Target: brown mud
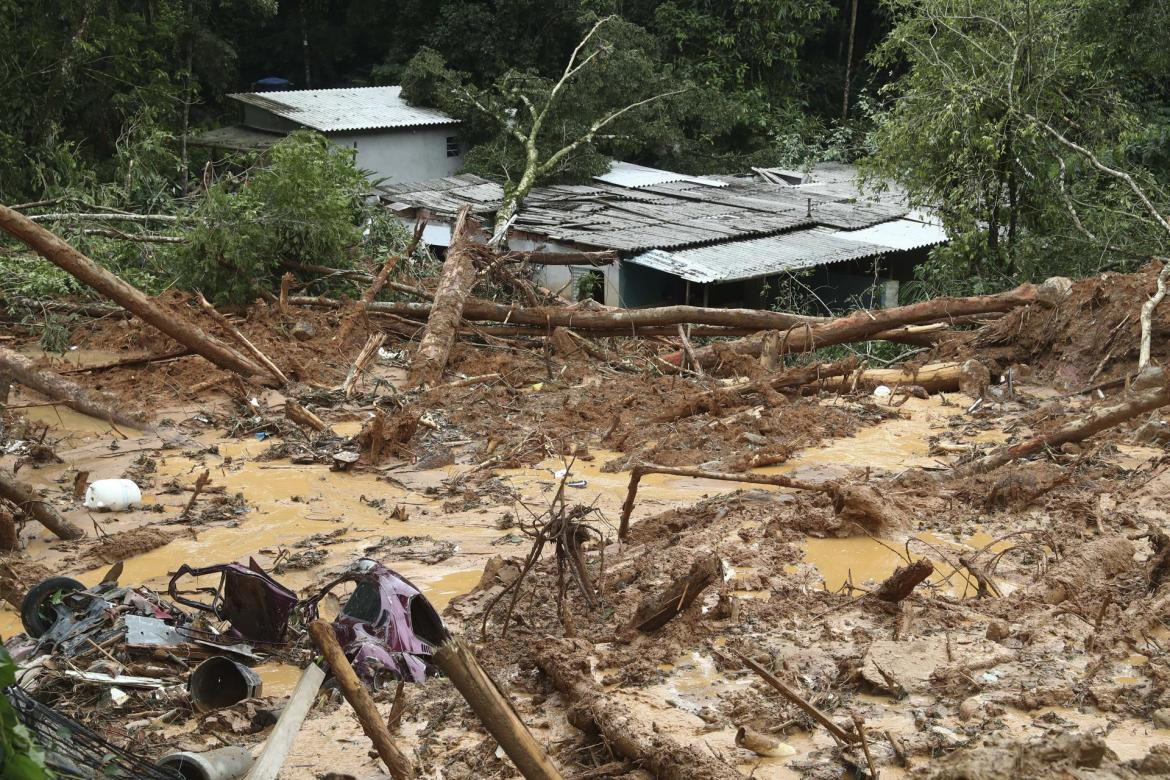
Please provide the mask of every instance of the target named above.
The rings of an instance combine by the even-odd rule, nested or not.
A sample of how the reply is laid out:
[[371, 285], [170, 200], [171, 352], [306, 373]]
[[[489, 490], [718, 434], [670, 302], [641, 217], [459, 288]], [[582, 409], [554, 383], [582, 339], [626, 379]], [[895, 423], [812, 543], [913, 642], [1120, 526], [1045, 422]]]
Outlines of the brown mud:
[[[1059, 393], [1133, 373], [1136, 305], [1151, 280], [1137, 275], [1078, 281], [1067, 306], [1022, 308], [936, 351], [939, 356], [980, 357], [998, 373], [1017, 365], [1010, 390], [995, 383], [980, 405], [960, 394], [907, 399], [815, 391], [662, 423], [660, 414], [686, 396], [739, 379], [673, 376], [647, 369], [647, 345], [609, 346], [620, 359], [564, 358], [514, 340], [488, 337], [456, 344], [448, 377], [498, 376], [483, 383], [406, 393], [404, 381], [412, 344], [391, 339], [348, 401], [336, 390], [369, 332], [362, 322], [343, 346], [332, 342], [341, 314], [257, 304], [236, 324], [297, 382], [282, 392], [242, 384], [195, 356], [105, 370], [99, 367], [131, 356], [165, 354], [177, 346], [133, 321], [102, 322], [77, 334], [78, 351], [40, 359], [77, 379], [151, 415], [153, 432], [123, 430], [14, 391], [0, 437], [0, 467], [13, 468], [88, 537], [62, 543], [31, 522], [20, 528], [21, 551], [0, 554], [0, 586], [9, 602], [46, 575], [66, 574], [92, 585], [120, 560], [122, 581], [162, 590], [178, 565], [255, 559], [291, 588], [307, 595], [361, 555], [375, 558], [412, 579], [476, 651], [566, 776], [651, 776], [613, 748], [570, 725], [569, 704], [539, 667], [541, 648], [564, 648], [564, 662], [588, 669], [607, 701], [678, 745], [699, 747], [734, 775], [770, 778], [866, 776], [862, 750], [837, 745], [827, 731], [736, 660], [753, 658], [847, 730], [860, 717], [881, 777], [1170, 777], [1170, 615], [1149, 613], [1170, 586], [1156, 537], [1170, 529], [1170, 463], [1166, 443], [1134, 436], [1140, 422], [965, 480], [931, 478], [1004, 442], [1022, 441], [1100, 399]], [[163, 708], [138, 692], [118, 705], [99, 687], [80, 685], [57, 705], [118, 743], [148, 755], [264, 741], [266, 719], [292, 690], [307, 652], [260, 666], [264, 698], [201, 717], [182, 705], [170, 723], [155, 720]], [[429, 778], [515, 777], [515, 770], [452, 687], [440, 678], [408, 689], [398, 740]], [[758, 472], [868, 489], [898, 521], [884, 537], [868, 534], [825, 493], [653, 474], [643, 477], [627, 540], [616, 539], [617, 518], [636, 462], [736, 471], [759, 455], [768, 458]], [[563, 480], [565, 504], [598, 510], [584, 515], [603, 540], [584, 546], [584, 561], [599, 588], [588, 596], [572, 581], [562, 590], [552, 553], [525, 577], [506, 637], [499, 597], [515, 584], [532, 541], [524, 530], [552, 505]], [[377, 776], [380, 767], [348, 706], [334, 696], [315, 706], [280, 777]], [[722, 572], [683, 612], [649, 634], [633, 628], [635, 613], [705, 556], [717, 556]], [[83, 470], [93, 479], [129, 476], [143, 488], [142, 508], [93, 514], [74, 499], [74, 476]], [[891, 605], [869, 594], [898, 567], [926, 557], [934, 572], [909, 598]], [[795, 755], [762, 757], [736, 743], [739, 727], [780, 739]], [[376, 459], [362, 434], [376, 409], [401, 426]], [[312, 409], [331, 430], [304, 432], [283, 417], [286, 394]], [[0, 637], [21, 630], [11, 603], [0, 612]], [[1165, 360], [1167, 309], [1155, 333], [1156, 360]], [[206, 469], [212, 481], [186, 512], [195, 478]], [[334, 453], [358, 448], [360, 462], [339, 471]], [[193, 394], [190, 388], [222, 374], [222, 385]], [[31, 444], [46, 446], [59, 460], [31, 456]], [[379, 691], [376, 700], [387, 715], [393, 691]]]

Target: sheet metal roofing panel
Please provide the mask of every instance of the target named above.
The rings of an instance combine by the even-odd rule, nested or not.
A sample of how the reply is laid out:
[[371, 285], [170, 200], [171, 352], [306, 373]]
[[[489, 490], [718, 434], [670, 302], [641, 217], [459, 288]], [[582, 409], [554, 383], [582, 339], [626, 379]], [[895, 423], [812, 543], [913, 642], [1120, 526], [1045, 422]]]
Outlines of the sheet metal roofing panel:
[[459, 124], [458, 120], [435, 109], [411, 106], [402, 98], [400, 86], [285, 91], [261, 93], [239, 93], [230, 95], [233, 99], [261, 108], [298, 124], [325, 132]]
[[683, 181], [701, 185], [716, 187], [722, 187], [727, 185], [718, 180], [686, 175], [615, 160], [611, 162], [610, 170], [604, 175], [593, 177], [597, 180], [623, 187], [635, 188], [673, 182]]
[[894, 250], [889, 247], [838, 238], [835, 232], [819, 228], [760, 238], [672, 251], [653, 250], [630, 258], [625, 261], [663, 271], [696, 283], [725, 282], [756, 278], [828, 264], [880, 255]]
[[883, 222], [902, 217], [908, 212], [908, 208], [897, 204], [866, 202], [829, 202], [812, 205], [812, 216], [818, 224], [844, 229], [854, 229], [868, 227]]
[[948, 239], [946, 233], [940, 226], [907, 219], [900, 219], [853, 231], [841, 231], [833, 235], [840, 239], [877, 244], [901, 250], [911, 250], [946, 243]]

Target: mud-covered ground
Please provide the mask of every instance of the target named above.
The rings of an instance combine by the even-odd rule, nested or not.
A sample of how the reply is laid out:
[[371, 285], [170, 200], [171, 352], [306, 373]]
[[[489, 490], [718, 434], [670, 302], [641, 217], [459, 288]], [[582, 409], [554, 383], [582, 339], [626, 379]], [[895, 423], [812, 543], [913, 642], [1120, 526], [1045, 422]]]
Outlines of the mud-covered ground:
[[[447, 376], [490, 379], [413, 394], [399, 390], [411, 344], [392, 337], [351, 399], [336, 391], [367, 331], [335, 344], [336, 314], [255, 306], [238, 323], [298, 384], [284, 391], [319, 414], [331, 431], [307, 433], [284, 418], [282, 393], [241, 384], [194, 357], [93, 371], [130, 356], [166, 353], [176, 346], [131, 322], [99, 322], [77, 334], [78, 351], [45, 361], [78, 381], [150, 414], [154, 431], [119, 431], [28, 394], [13, 395], [4, 418], [0, 460], [89, 533], [79, 542], [58, 542], [33, 523], [21, 529], [22, 550], [0, 557], [0, 583], [9, 601], [49, 574], [69, 574], [91, 584], [122, 560], [122, 581], [161, 589], [178, 564], [255, 559], [305, 595], [365, 554], [412, 578], [468, 641], [567, 777], [864, 777], [869, 763], [860, 745], [838, 745], [827, 730], [743, 664], [751, 658], [851, 734], [863, 722], [870, 759], [882, 777], [1170, 777], [1170, 508], [1170, 471], [1164, 423], [1144, 417], [1089, 440], [969, 478], [949, 479], [946, 470], [1002, 443], [1019, 441], [1129, 392], [1121, 382], [1081, 396], [1064, 394], [1133, 373], [1135, 305], [1144, 276], [1078, 282], [1068, 309], [1020, 309], [936, 355], [983, 358], [994, 370], [1028, 364], [981, 403], [957, 393], [895, 403], [858, 394], [790, 395], [675, 419], [665, 412], [690, 396], [735, 379], [666, 375], [655, 369], [645, 346], [604, 345], [618, 358], [608, 363], [493, 337], [457, 345]], [[142, 755], [262, 742], [309, 653], [303, 640], [260, 667], [265, 697], [208, 715], [193, 714], [179, 679], [159, 695], [133, 691], [118, 705], [103, 687], [56, 680], [42, 689], [45, 700]], [[436, 679], [408, 688], [399, 737], [424, 777], [514, 777], [516, 772], [451, 685]], [[346, 703], [334, 693], [318, 701], [282, 773], [283, 778], [376, 777], [381, 768]], [[783, 474], [833, 490], [792, 490], [666, 475], [643, 477], [627, 540], [616, 539], [631, 466], [639, 462], [737, 472], [757, 456], [770, 464], [756, 473]], [[540, 564], [521, 577], [533, 530], [551, 511], [579, 523], [587, 585], [565, 572], [550, 546]], [[78, 471], [92, 479], [128, 476], [143, 486], [145, 507], [92, 516], [72, 498]], [[638, 630], [647, 609], [674, 581], [713, 560], [719, 571], [685, 610], [654, 631]], [[929, 558], [934, 574], [900, 603], [881, 601], [873, 591], [896, 567]], [[587, 687], [589, 700], [574, 707], [553, 681], [570, 673]], [[842, 492], [862, 491], [881, 521], [851, 512]], [[370, 458], [370, 418], [384, 415], [382, 456]], [[206, 468], [211, 487], [185, 512], [196, 477]], [[20, 629], [11, 607], [0, 616], [5, 640]], [[359, 452], [358, 463], [337, 472], [335, 453]], [[1166, 359], [1165, 316], [1158, 320], [1157, 361]], [[376, 693], [384, 715], [390, 712], [393, 690]]]

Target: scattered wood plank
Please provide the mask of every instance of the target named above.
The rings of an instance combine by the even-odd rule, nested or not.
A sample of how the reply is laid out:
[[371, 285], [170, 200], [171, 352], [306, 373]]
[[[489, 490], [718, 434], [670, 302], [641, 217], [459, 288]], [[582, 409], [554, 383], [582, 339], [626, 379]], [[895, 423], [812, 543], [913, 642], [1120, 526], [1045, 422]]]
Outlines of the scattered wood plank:
[[60, 538], [66, 540], [76, 540], [84, 537], [84, 531], [61, 516], [52, 505], [38, 496], [33, 488], [9, 475], [6, 470], [0, 469], [0, 497], [14, 504], [17, 508], [43, 525]]
[[66, 242], [28, 218], [0, 204], [0, 227], [52, 263], [162, 332], [206, 358], [214, 364], [245, 377], [258, 376], [266, 373], [264, 368], [160, 305], [137, 289], [109, 271], [99, 266]]
[[265, 743], [263, 749], [244, 780], [276, 780], [307, 715], [325, 678], [325, 672], [315, 664], [311, 663], [303, 672], [291, 696], [283, 708], [275, 726]]

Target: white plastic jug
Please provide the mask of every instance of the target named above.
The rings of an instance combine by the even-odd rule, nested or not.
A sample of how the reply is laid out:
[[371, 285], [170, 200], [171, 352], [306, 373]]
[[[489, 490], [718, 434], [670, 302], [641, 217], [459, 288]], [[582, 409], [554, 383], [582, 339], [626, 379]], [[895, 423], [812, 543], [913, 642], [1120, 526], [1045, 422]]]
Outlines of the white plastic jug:
[[112, 511], [121, 511], [141, 503], [141, 491], [134, 481], [126, 479], [105, 479], [95, 481], [88, 486], [84, 500], [84, 507], [92, 509], [106, 509]]

